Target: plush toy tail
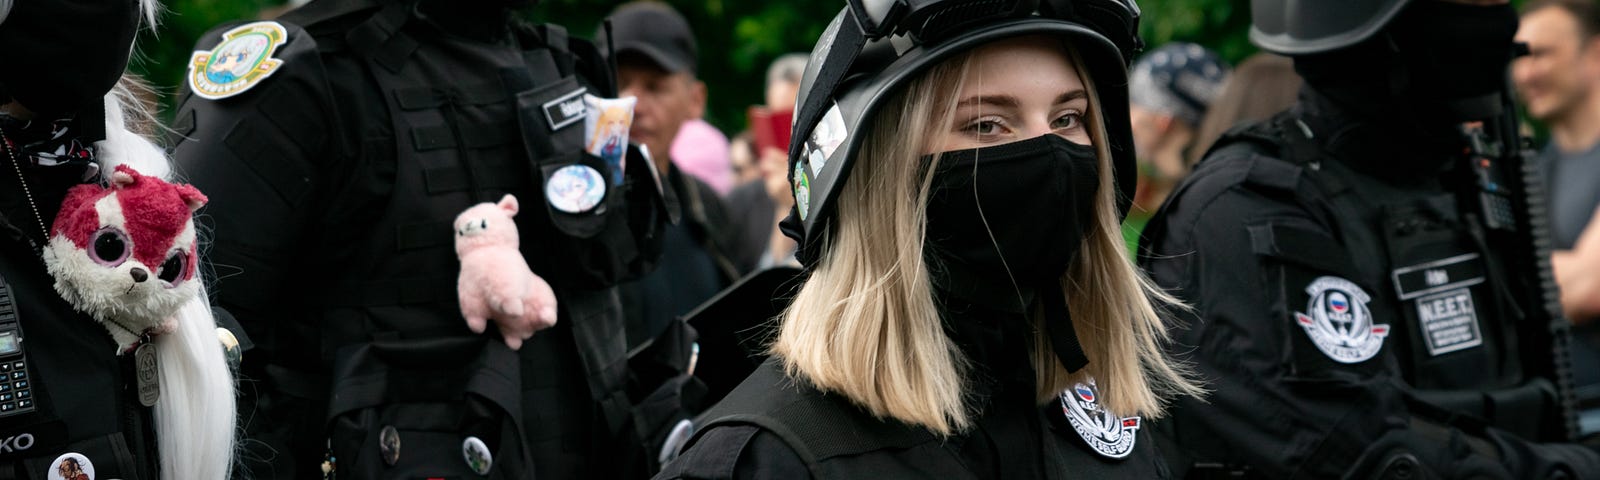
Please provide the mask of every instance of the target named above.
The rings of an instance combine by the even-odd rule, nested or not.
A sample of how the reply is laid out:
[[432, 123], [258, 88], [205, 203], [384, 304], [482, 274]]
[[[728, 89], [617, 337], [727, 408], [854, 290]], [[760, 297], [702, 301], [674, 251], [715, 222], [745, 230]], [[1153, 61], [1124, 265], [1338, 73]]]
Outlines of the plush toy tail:
[[[160, 461], [160, 478], [164, 480], [203, 480], [228, 478], [233, 464], [236, 426], [235, 384], [216, 332], [216, 325], [205, 291], [205, 279], [196, 277], [202, 287], [196, 297], [177, 312], [173, 331], [154, 338], [158, 361], [161, 396], [153, 410]], [[148, 175], [171, 179], [171, 166], [163, 151], [151, 142], [130, 130], [130, 125], [152, 125], [153, 119], [132, 92], [140, 82], [125, 76], [116, 89], [106, 95], [107, 139], [97, 144], [101, 157], [101, 174], [110, 175], [118, 164], [126, 164]], [[146, 0], [147, 11], [154, 4]]]

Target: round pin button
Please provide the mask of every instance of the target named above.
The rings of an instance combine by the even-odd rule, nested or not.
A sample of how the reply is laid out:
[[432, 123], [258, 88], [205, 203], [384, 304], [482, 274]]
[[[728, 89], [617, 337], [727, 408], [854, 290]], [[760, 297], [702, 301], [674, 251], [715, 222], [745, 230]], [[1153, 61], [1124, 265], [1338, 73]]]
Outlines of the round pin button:
[[606, 190], [606, 185], [603, 177], [598, 170], [586, 165], [569, 165], [556, 170], [547, 180], [545, 191], [547, 199], [551, 206], [561, 211], [569, 213], [581, 213], [591, 210], [603, 200]]
[[398, 462], [401, 445], [399, 434], [393, 426], [385, 426], [380, 430], [379, 443], [379, 448], [381, 456], [387, 465], [393, 466]]
[[47, 474], [48, 480], [92, 480], [96, 479], [94, 465], [87, 457], [82, 454], [74, 452], [70, 452], [59, 456], [50, 464]]
[[474, 436], [466, 438], [462, 445], [462, 452], [464, 460], [472, 471], [480, 475], [486, 476], [490, 471], [493, 462], [491, 453], [485, 442]]

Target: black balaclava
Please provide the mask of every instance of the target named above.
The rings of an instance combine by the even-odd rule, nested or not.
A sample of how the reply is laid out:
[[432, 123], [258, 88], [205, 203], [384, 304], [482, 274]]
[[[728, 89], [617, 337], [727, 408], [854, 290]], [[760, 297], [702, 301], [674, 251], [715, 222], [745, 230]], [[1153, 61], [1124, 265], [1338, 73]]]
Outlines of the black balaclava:
[[1040, 137], [996, 146], [943, 153], [936, 169], [927, 207], [926, 244], [934, 282], [940, 289], [972, 303], [1003, 311], [1025, 314], [1035, 303], [1043, 303], [1047, 333], [1061, 365], [1074, 372], [1087, 362], [1078, 342], [1059, 281], [1077, 255], [1086, 233], [1095, 220], [1094, 208], [1099, 182], [1098, 155], [1093, 147], [1075, 144], [1053, 133]]
[[1463, 121], [1487, 119], [1499, 113], [1499, 96], [1503, 94], [1518, 20], [1515, 10], [1510, 5], [1476, 6], [1433, 0], [1417, 0], [1380, 32], [1364, 42], [1337, 51], [1295, 57], [1295, 69], [1314, 92], [1313, 99], [1323, 101], [1349, 117], [1330, 122], [1317, 135], [1330, 136], [1330, 129], [1341, 129], [1347, 145], [1330, 145], [1334, 150], [1381, 144], [1387, 155], [1374, 152], [1339, 157], [1388, 161], [1399, 157], [1410, 158], [1407, 165], [1384, 168], [1399, 174], [1424, 174], [1438, 170], [1449, 153], [1458, 152], [1462, 141], [1456, 126]]
[[0, 97], [16, 101], [42, 118], [67, 118], [87, 108], [99, 112], [100, 100], [113, 87], [124, 72], [138, 25], [139, 5], [136, 0], [30, 0], [18, 2], [0, 27]]

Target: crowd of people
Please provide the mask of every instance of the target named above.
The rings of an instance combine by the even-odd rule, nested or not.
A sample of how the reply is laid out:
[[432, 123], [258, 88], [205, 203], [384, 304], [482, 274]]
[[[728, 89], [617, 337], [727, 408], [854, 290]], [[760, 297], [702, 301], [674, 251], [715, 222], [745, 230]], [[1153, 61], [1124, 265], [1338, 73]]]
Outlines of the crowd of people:
[[136, 34], [152, 29], [162, 8], [153, 0], [0, 2], [0, 324], [0, 478], [291, 479], [1289, 478], [1600, 479], [1600, 156], [1600, 5], [1593, 0], [1251, 1], [1251, 41], [1262, 50], [1234, 66], [1207, 46], [1179, 41], [1146, 49], [1134, 0], [844, 0], [811, 51], [777, 56], [738, 133], [708, 124], [704, 56], [726, 54], [695, 42], [697, 26], [660, 0], [617, 5], [593, 33], [518, 17], [519, 0], [318, 0], [289, 3], [266, 18], [218, 24], [197, 43], [170, 124], [159, 125], [141, 97], [150, 87], [125, 72]]

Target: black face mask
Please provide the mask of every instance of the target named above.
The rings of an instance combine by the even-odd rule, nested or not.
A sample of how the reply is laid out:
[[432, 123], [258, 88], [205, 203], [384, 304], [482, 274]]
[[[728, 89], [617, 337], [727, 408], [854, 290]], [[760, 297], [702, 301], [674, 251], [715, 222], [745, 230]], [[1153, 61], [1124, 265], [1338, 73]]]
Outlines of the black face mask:
[[935, 262], [952, 264], [962, 271], [1010, 285], [1008, 277], [1020, 284], [1032, 285], [1059, 278], [1076, 254], [1086, 226], [1093, 221], [1093, 206], [1099, 180], [1096, 154], [1093, 147], [1075, 144], [1057, 135], [1051, 134], [1032, 139], [989, 147], [943, 153], [934, 178], [927, 209], [927, 244]]
[[[1479, 6], [1440, 1], [1421, 1], [1413, 3], [1393, 24], [1391, 36], [1407, 69], [1409, 80], [1406, 91], [1412, 98], [1446, 109], [1452, 101], [1496, 94], [1505, 89], [1507, 69], [1513, 56], [1514, 37], [1518, 27], [1518, 16], [1512, 5]], [[1472, 120], [1461, 115], [1455, 120]]]
[[1095, 219], [1094, 210], [1099, 181], [1098, 158], [1093, 147], [1076, 144], [1052, 133], [1037, 138], [990, 147], [942, 153], [927, 204], [927, 248], [935, 283], [945, 292], [1004, 311], [1025, 312], [1035, 291], [1043, 303], [1056, 355], [1070, 371], [1085, 365], [1058, 282], [1076, 256], [1086, 230]]
[[58, 118], [70, 116], [88, 107], [97, 111], [100, 100], [116, 83], [125, 69], [138, 23], [139, 6], [136, 0], [48, 0], [18, 2], [0, 27], [0, 96], [7, 97], [46, 118]]

